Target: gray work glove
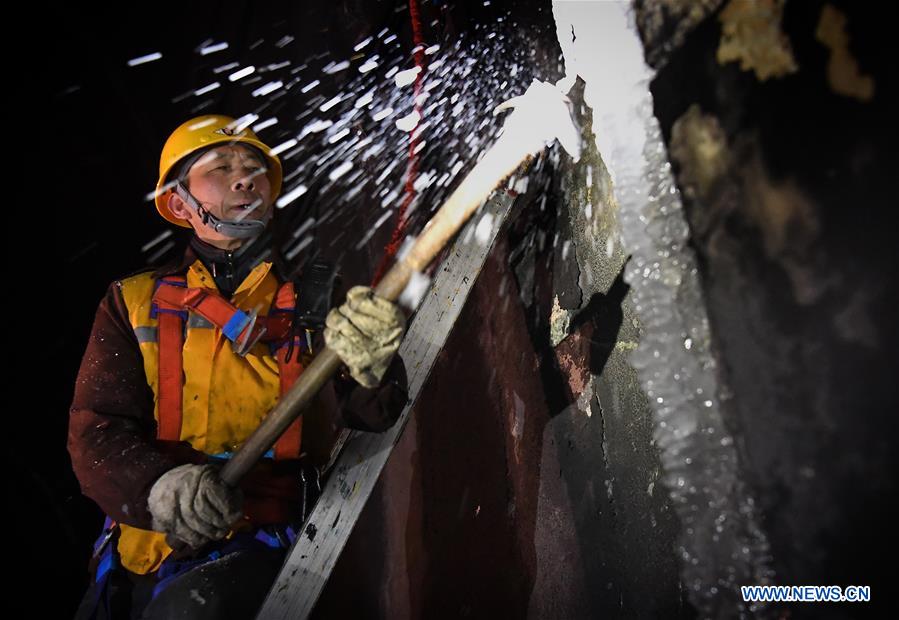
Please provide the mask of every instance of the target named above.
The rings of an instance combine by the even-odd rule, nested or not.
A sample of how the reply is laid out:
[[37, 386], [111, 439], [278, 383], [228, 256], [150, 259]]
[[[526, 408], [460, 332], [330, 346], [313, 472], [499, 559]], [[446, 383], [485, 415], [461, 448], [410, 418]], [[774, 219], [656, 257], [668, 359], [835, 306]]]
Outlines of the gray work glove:
[[153, 529], [167, 534], [188, 544], [195, 549], [211, 541], [224, 538], [230, 530], [232, 525], [242, 517], [243, 495], [241, 489], [229, 487], [220, 477], [214, 465], [187, 464], [173, 468], [161, 476], [152, 487], [149, 495], [148, 504], [152, 517]]
[[327, 346], [336, 352], [349, 370], [352, 377], [363, 386], [373, 388], [379, 384], [401, 342], [406, 323], [402, 310], [395, 304], [374, 294], [372, 287], [355, 286], [347, 293], [347, 301], [327, 315], [324, 336]]

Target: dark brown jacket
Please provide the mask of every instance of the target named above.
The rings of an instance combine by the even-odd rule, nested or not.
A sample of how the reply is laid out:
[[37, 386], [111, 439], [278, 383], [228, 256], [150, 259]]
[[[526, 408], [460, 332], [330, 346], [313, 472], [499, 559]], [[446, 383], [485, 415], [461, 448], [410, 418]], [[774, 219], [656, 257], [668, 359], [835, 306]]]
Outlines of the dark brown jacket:
[[[107, 515], [119, 522], [144, 529], [151, 529], [151, 517], [146, 503], [150, 488], [163, 473], [181, 464], [207, 462], [207, 455], [194, 449], [186, 442], [160, 442], [156, 440], [153, 394], [145, 375], [142, 357], [117, 280], [112, 283], [100, 303], [77, 378], [70, 413], [68, 444], [74, 470], [84, 494], [94, 500]], [[369, 431], [383, 431], [395, 422], [407, 399], [406, 378], [401, 361], [397, 355], [378, 389], [368, 389], [345, 377], [337, 377], [323, 389], [320, 398], [333, 403], [331, 420], [304, 420], [303, 451], [330, 446], [310, 446], [311, 441], [328, 436], [329, 428], [346, 427]], [[183, 273], [199, 256], [189, 245], [182, 257], [155, 272], [155, 276]], [[248, 477], [264, 487], [266, 480], [273, 482], [272, 489], [279, 486], [278, 475], [272, 480], [270, 460]]]

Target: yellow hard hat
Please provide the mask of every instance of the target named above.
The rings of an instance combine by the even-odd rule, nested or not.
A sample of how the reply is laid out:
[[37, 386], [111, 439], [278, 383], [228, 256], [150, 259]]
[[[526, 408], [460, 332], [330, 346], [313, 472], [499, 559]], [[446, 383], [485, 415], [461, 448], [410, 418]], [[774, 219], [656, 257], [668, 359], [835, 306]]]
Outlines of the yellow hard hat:
[[271, 186], [273, 201], [279, 196], [282, 183], [282, 168], [278, 158], [248, 127], [236, 132], [237, 121], [231, 117], [220, 115], [205, 115], [188, 120], [173, 131], [167, 140], [161, 153], [159, 177], [155, 197], [157, 211], [168, 221], [180, 226], [190, 228], [187, 222], [174, 217], [169, 210], [166, 204], [171, 188], [163, 189], [168, 181], [167, 177], [180, 161], [201, 149], [218, 144], [246, 143], [260, 150], [267, 161], [267, 176]]

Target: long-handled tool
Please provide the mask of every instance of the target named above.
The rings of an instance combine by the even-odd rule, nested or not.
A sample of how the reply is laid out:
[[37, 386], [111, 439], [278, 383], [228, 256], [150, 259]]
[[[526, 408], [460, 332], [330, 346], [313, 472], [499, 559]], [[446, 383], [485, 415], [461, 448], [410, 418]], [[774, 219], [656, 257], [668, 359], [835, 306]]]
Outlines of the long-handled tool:
[[[376, 294], [392, 301], [396, 300], [407, 285], [412, 274], [423, 271], [497, 186], [528, 157], [537, 153], [557, 138], [572, 157], [579, 157], [579, 137], [568, 106], [569, 99], [553, 85], [535, 80], [525, 93], [496, 107], [494, 114], [514, 108], [504, 124], [501, 135], [427, 224], [410, 249], [394, 264], [374, 290]], [[253, 434], [222, 469], [221, 477], [227, 483], [235, 487], [242, 478], [274, 444], [337, 370], [341, 362], [336, 353], [326, 346], [314, 359]], [[175, 552], [184, 552], [182, 547]]]
[[[547, 144], [558, 138], [572, 156], [579, 157], [579, 137], [570, 115], [567, 97], [550, 84], [535, 80], [524, 94], [499, 105], [494, 113], [515, 108], [504, 126], [502, 135], [466, 177], [429, 222], [411, 248], [387, 273], [375, 289], [376, 294], [391, 301], [396, 300], [408, 283], [412, 273], [424, 270], [500, 182], [515, 170], [525, 158], [538, 152]], [[336, 353], [326, 346], [304, 371], [294, 385], [222, 470], [221, 475], [224, 481], [234, 486], [274, 444], [278, 438], [302, 412], [304, 408], [337, 370], [341, 362]]]

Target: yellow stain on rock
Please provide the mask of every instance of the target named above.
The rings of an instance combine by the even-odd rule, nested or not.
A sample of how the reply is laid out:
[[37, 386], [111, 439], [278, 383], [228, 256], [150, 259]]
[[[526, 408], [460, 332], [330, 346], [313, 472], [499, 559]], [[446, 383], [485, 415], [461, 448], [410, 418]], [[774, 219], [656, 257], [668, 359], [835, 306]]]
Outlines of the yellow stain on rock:
[[867, 102], [873, 98], [875, 87], [873, 78], [861, 73], [857, 62], [849, 50], [849, 38], [845, 28], [847, 19], [844, 14], [830, 5], [825, 5], [822, 10], [815, 34], [817, 40], [830, 50], [830, 56], [827, 68], [827, 78], [829, 86], [835, 93]]
[[764, 81], [771, 77], [782, 77], [798, 70], [789, 41], [780, 29], [784, 0], [731, 0], [718, 16], [722, 26], [722, 36], [717, 53], [717, 62], [722, 65], [728, 62], [739, 61], [741, 69], [745, 71], [753, 70], [760, 81]]
[[685, 114], [678, 118], [673, 125], [671, 142], [669, 147], [672, 158], [680, 165], [679, 181], [687, 197], [693, 199], [708, 200], [712, 189], [719, 179], [725, 176], [732, 163], [725, 133], [716, 117], [703, 114], [698, 104], [692, 104]]

